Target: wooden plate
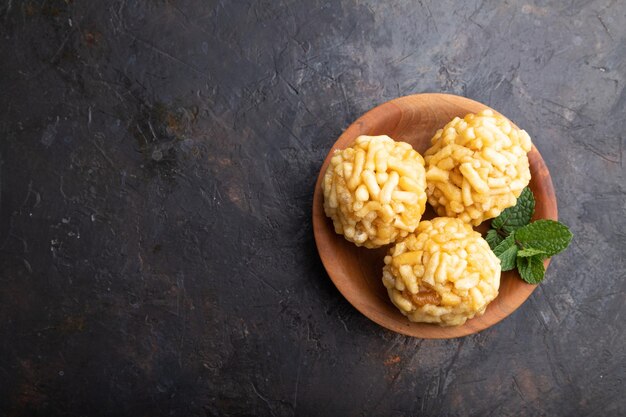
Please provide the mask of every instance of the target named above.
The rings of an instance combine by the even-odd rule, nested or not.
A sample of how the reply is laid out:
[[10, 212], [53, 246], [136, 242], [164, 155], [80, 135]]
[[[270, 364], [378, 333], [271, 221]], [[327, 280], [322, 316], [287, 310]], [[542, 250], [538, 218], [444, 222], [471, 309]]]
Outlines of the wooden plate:
[[[462, 117], [469, 113], [475, 113], [488, 107], [483, 104], [463, 97], [445, 94], [417, 94], [392, 100], [369, 111], [357, 120], [341, 135], [328, 154], [320, 171], [314, 192], [313, 209], [313, 222], [316, 244], [323, 263], [331, 279], [342, 294], [356, 309], [378, 324], [398, 333], [421, 338], [453, 338], [472, 334], [494, 325], [517, 309], [529, 296], [536, 286], [527, 284], [520, 279], [516, 271], [502, 273], [501, 284], [498, 297], [489, 305], [484, 315], [467, 321], [464, 325], [455, 327], [440, 327], [432, 324], [412, 323], [392, 304], [382, 283], [383, 258], [389, 247], [374, 249], [359, 248], [334, 232], [332, 221], [325, 216], [323, 205], [322, 179], [334, 150], [348, 147], [355, 138], [362, 134], [371, 135], [387, 134], [396, 140], [410, 143], [421, 154], [430, 146], [430, 140], [436, 131], [456, 116]], [[536, 200], [535, 219], [542, 218], [557, 220], [557, 208], [555, 195], [549, 171], [534, 145], [529, 155], [532, 179], [530, 185]], [[486, 222], [476, 229], [483, 234], [490, 222]], [[423, 219], [433, 218], [432, 209], [427, 209]], [[546, 268], [550, 260], [545, 260]]]

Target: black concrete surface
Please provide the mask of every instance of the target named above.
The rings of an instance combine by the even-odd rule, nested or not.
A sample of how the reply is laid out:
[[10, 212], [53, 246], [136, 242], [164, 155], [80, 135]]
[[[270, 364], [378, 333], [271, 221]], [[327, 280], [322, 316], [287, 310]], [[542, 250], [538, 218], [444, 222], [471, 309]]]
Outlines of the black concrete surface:
[[[623, 161], [626, 126], [626, 4], [620, 0], [578, 1], [331, 1], [1, 0], [0, 9], [0, 416], [625, 416], [626, 168]], [[519, 310], [499, 324], [479, 334], [451, 341], [419, 340], [394, 334], [369, 321], [344, 300], [326, 275], [315, 249], [310, 218], [313, 187], [322, 159], [342, 130], [367, 109], [395, 97], [420, 92], [447, 92], [467, 96], [498, 109], [528, 131], [550, 167], [557, 193], [561, 218], [576, 235], [570, 249], [553, 260], [545, 281]]]

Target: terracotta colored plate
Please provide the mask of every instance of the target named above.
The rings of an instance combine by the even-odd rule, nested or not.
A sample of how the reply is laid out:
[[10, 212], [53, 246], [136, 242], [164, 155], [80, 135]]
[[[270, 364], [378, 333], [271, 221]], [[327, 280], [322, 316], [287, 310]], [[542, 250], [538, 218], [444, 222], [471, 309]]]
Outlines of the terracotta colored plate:
[[[475, 113], [488, 107], [480, 103], [463, 97], [444, 94], [417, 94], [392, 100], [369, 111], [352, 124], [339, 138], [324, 161], [315, 187], [313, 206], [313, 222], [316, 244], [323, 263], [332, 281], [347, 300], [363, 314], [378, 324], [398, 333], [421, 338], [452, 338], [472, 334], [494, 325], [517, 309], [529, 296], [536, 286], [527, 284], [519, 278], [516, 270], [503, 273], [498, 297], [489, 305], [484, 315], [467, 321], [464, 325], [455, 327], [441, 327], [429, 324], [412, 323], [392, 304], [382, 283], [383, 259], [388, 247], [373, 250], [358, 247], [335, 233], [331, 220], [326, 217], [323, 208], [323, 193], [321, 189], [321, 182], [334, 150], [348, 147], [355, 138], [362, 134], [373, 135], [387, 134], [396, 140], [410, 143], [421, 154], [430, 146], [430, 140], [436, 131], [456, 116], [462, 117], [468, 113]], [[539, 152], [534, 146], [529, 154], [532, 179], [530, 185], [536, 199], [535, 218], [557, 219], [557, 205], [550, 174]], [[433, 218], [433, 212], [428, 208], [424, 218]], [[477, 228], [483, 234], [489, 221]], [[550, 260], [545, 260], [546, 268]]]

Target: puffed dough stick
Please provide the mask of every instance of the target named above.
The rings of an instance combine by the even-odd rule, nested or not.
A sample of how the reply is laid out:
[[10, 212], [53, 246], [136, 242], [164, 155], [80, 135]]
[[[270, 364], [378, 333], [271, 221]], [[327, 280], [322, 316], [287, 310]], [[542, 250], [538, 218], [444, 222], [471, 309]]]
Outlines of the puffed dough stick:
[[365, 160], [365, 152], [362, 150], [358, 150], [355, 157], [354, 165], [351, 178], [348, 181], [348, 188], [352, 191], [358, 186], [360, 182], [360, 178], [363, 168]]
[[481, 194], [489, 194], [489, 188], [487, 184], [482, 180], [476, 170], [472, 167], [471, 163], [462, 163], [459, 168], [463, 175], [474, 189]]
[[382, 204], [387, 204], [391, 202], [392, 194], [393, 190], [397, 187], [399, 180], [399, 176], [397, 172], [393, 171], [389, 176], [388, 180], [383, 187], [379, 195], [379, 199]]
[[370, 196], [378, 200], [381, 191], [379, 186], [376, 180], [375, 174], [369, 170], [365, 170], [362, 174], [362, 178], [369, 191]]

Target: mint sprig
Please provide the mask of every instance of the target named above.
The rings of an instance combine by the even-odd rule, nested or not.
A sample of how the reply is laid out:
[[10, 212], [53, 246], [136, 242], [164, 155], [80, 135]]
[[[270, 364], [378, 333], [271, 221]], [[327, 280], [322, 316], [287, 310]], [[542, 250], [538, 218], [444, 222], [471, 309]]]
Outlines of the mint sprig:
[[538, 284], [543, 280], [545, 272], [543, 260], [556, 254], [566, 249], [570, 243], [573, 235], [565, 225], [557, 221], [544, 219], [530, 223], [535, 207], [535, 200], [531, 191], [528, 187], [523, 190], [514, 207], [507, 208], [491, 222], [492, 229], [487, 232], [485, 239], [501, 262], [502, 271], [508, 271], [517, 268], [521, 278], [529, 284]]

